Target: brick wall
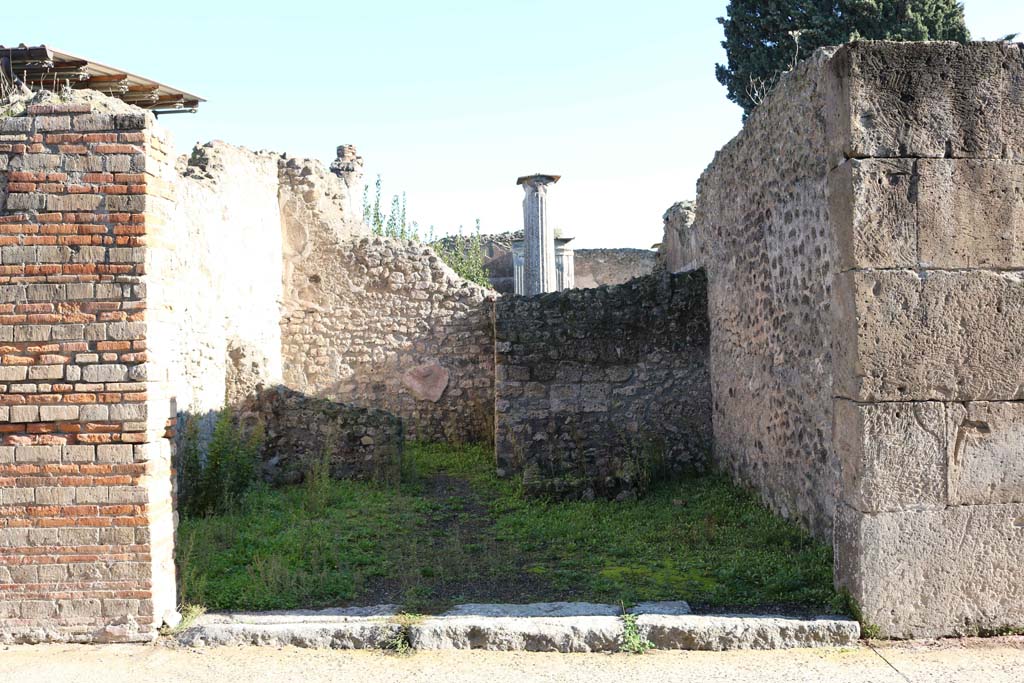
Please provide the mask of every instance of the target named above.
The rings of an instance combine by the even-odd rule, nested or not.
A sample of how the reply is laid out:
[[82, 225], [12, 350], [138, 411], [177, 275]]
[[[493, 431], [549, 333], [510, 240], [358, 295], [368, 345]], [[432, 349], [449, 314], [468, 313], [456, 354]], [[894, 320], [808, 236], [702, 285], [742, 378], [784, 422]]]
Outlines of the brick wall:
[[164, 437], [168, 408], [153, 397], [147, 380], [146, 203], [148, 156], [160, 157], [163, 144], [151, 131], [152, 120], [141, 113], [95, 110], [87, 103], [61, 103], [53, 97], [53, 103], [32, 105], [23, 115], [0, 119], [0, 368], [0, 640], [128, 640], [149, 638], [175, 604], [171, 546], [173, 523], [169, 442]]

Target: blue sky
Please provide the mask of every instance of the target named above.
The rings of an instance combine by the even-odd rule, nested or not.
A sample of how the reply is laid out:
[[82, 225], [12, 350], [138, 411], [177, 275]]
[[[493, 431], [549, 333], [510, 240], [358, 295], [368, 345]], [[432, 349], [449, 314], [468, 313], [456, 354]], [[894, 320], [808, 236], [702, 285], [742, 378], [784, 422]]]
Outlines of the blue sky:
[[[565, 234], [577, 236], [576, 247], [649, 246], [661, 238], [661, 214], [674, 201], [693, 197], [698, 176], [714, 155], [741, 127], [741, 113], [714, 78], [714, 63], [725, 60], [717, 17], [724, 14], [725, 0], [638, 0], [623, 2], [561, 0], [502, 2], [487, 0], [386, 0], [249, 4], [244, 14], [237, 3], [187, 0], [123, 4], [51, 0], [44, 11], [27, 2], [8, 3], [0, 29], [0, 44], [43, 43], [183, 88], [209, 99], [196, 115], [164, 116], [180, 152], [212, 139], [331, 161], [338, 143], [354, 143], [365, 158], [368, 184], [380, 173], [386, 194], [407, 191], [410, 217], [443, 233], [480, 219], [485, 233], [521, 227], [521, 192], [515, 178], [538, 171], [563, 175], [550, 197], [552, 218]], [[1024, 4], [1016, 0], [965, 0], [968, 24], [975, 37], [995, 38], [1024, 28]]]

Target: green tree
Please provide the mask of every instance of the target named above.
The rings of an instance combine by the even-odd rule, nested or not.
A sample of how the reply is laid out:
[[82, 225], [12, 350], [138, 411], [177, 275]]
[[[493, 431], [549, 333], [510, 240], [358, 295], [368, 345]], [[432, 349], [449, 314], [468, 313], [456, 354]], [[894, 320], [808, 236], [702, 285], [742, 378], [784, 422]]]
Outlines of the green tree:
[[879, 39], [917, 41], [930, 40], [950, 40], [964, 42], [969, 40], [962, 3], [951, 0], [730, 0], [726, 16], [718, 19], [724, 28], [727, 65], [716, 64], [716, 78], [728, 89], [728, 98], [741, 106], [748, 115], [770, 91], [781, 74], [793, 68], [799, 60], [818, 47], [843, 44], [855, 39]]

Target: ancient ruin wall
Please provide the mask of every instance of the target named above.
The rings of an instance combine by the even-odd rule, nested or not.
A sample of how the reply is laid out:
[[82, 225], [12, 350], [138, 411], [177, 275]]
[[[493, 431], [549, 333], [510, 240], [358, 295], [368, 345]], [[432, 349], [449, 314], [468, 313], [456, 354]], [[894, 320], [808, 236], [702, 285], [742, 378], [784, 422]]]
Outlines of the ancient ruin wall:
[[1024, 82], [1024, 46], [1005, 44], [865, 44], [842, 49], [832, 61], [838, 100], [830, 110], [832, 154], [829, 177], [831, 215], [835, 239], [834, 322], [835, 449], [841, 465], [840, 500], [836, 518], [837, 581], [858, 599], [866, 618], [896, 637], [939, 635], [1024, 626], [1024, 404]]
[[738, 480], [757, 489], [772, 509], [784, 516], [798, 520], [824, 539], [830, 537], [839, 471], [832, 444], [832, 243], [826, 194], [827, 138], [821, 114], [827, 99], [829, 52], [819, 51], [779, 84], [774, 95], [752, 114], [741, 133], [719, 152], [699, 181], [694, 242], [701, 251], [695, 258], [707, 270], [709, 315], [711, 323], [711, 385], [714, 398], [715, 460]]
[[168, 396], [159, 382], [160, 368], [151, 359], [149, 312], [153, 303], [145, 270], [148, 264], [146, 204], [152, 166], [165, 156], [165, 144], [149, 116], [129, 107], [92, 106], [88, 97], [66, 102], [40, 96], [25, 114], [0, 119], [0, 185], [7, 188], [0, 207], [0, 361], [0, 511], [0, 640], [133, 640], [150, 638], [176, 608], [172, 553], [171, 444], [165, 437], [169, 412]]
[[703, 266], [700, 260], [701, 247], [698, 241], [699, 232], [694, 227], [695, 214], [693, 201], [682, 201], [674, 204], [663, 215], [664, 228], [662, 241], [658, 248], [656, 259], [657, 265], [672, 273], [695, 270]]
[[174, 284], [168, 303], [167, 325], [160, 338], [178, 340], [169, 349], [176, 368], [170, 374], [178, 412], [184, 417], [197, 417], [206, 433], [224, 404], [236, 402], [252, 389], [238, 373], [238, 365], [247, 361], [258, 366], [257, 372], [269, 382], [282, 378], [280, 324], [280, 303], [282, 299], [282, 234], [278, 194], [278, 155], [254, 152], [215, 141], [195, 148], [188, 159], [168, 160], [156, 169], [165, 196], [151, 201], [151, 211], [160, 217], [152, 232], [153, 262], [150, 273], [155, 280]]
[[285, 380], [289, 388], [337, 401], [387, 410], [403, 418], [408, 436], [425, 440], [488, 441], [492, 435], [494, 366], [492, 319], [493, 293], [460, 278], [427, 247], [378, 237], [342, 241], [321, 226], [311, 225], [299, 235], [305, 246], [286, 245], [286, 253], [303, 253], [287, 266], [286, 290], [295, 294], [286, 301], [287, 310], [282, 323]]
[[1024, 624], [1024, 523], [1024, 480], [1021, 469], [1024, 267], [1018, 242], [1024, 227], [1024, 53], [1019, 44], [866, 43], [818, 53], [781, 83], [705, 173], [699, 187], [696, 228], [709, 283], [716, 459], [742, 481], [755, 485], [774, 508], [827, 537], [834, 521], [837, 585], [851, 593], [866, 621], [897, 637], [969, 633]]
[[505, 297], [497, 302], [495, 320], [496, 355], [495, 422], [498, 469], [503, 476], [522, 476], [527, 494], [569, 498], [615, 497], [630, 498], [643, 493], [652, 476], [670, 476], [686, 468], [705, 466], [711, 440], [710, 397], [707, 369], [708, 332], [703, 273], [670, 276], [649, 275], [618, 286], [560, 292], [532, 297]]
[[656, 252], [645, 249], [618, 248], [620, 249], [574, 249], [575, 288], [591, 288], [606, 285], [620, 284], [632, 279], [649, 275], [654, 269]]

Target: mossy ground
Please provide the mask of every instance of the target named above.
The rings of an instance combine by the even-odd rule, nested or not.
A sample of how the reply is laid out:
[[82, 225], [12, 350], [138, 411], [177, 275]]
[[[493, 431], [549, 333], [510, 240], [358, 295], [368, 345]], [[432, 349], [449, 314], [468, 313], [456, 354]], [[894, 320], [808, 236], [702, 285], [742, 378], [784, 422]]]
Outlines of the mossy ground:
[[701, 610], [758, 609], [793, 612], [836, 611], [841, 605], [832, 588], [832, 551], [794, 526], [771, 515], [750, 495], [716, 475], [659, 483], [637, 503], [525, 501], [514, 483], [496, 478], [490, 450], [477, 446], [413, 445], [407, 448], [401, 485], [389, 489], [365, 483], [323, 480], [284, 489], [257, 488], [248, 494], [234, 512], [218, 516], [182, 519], [178, 533], [178, 556], [183, 601], [213, 610], [238, 609], [258, 610], [397, 603], [410, 612], [431, 613], [461, 602], [519, 602], [574, 600], [631, 604], [643, 600], [686, 600]]

